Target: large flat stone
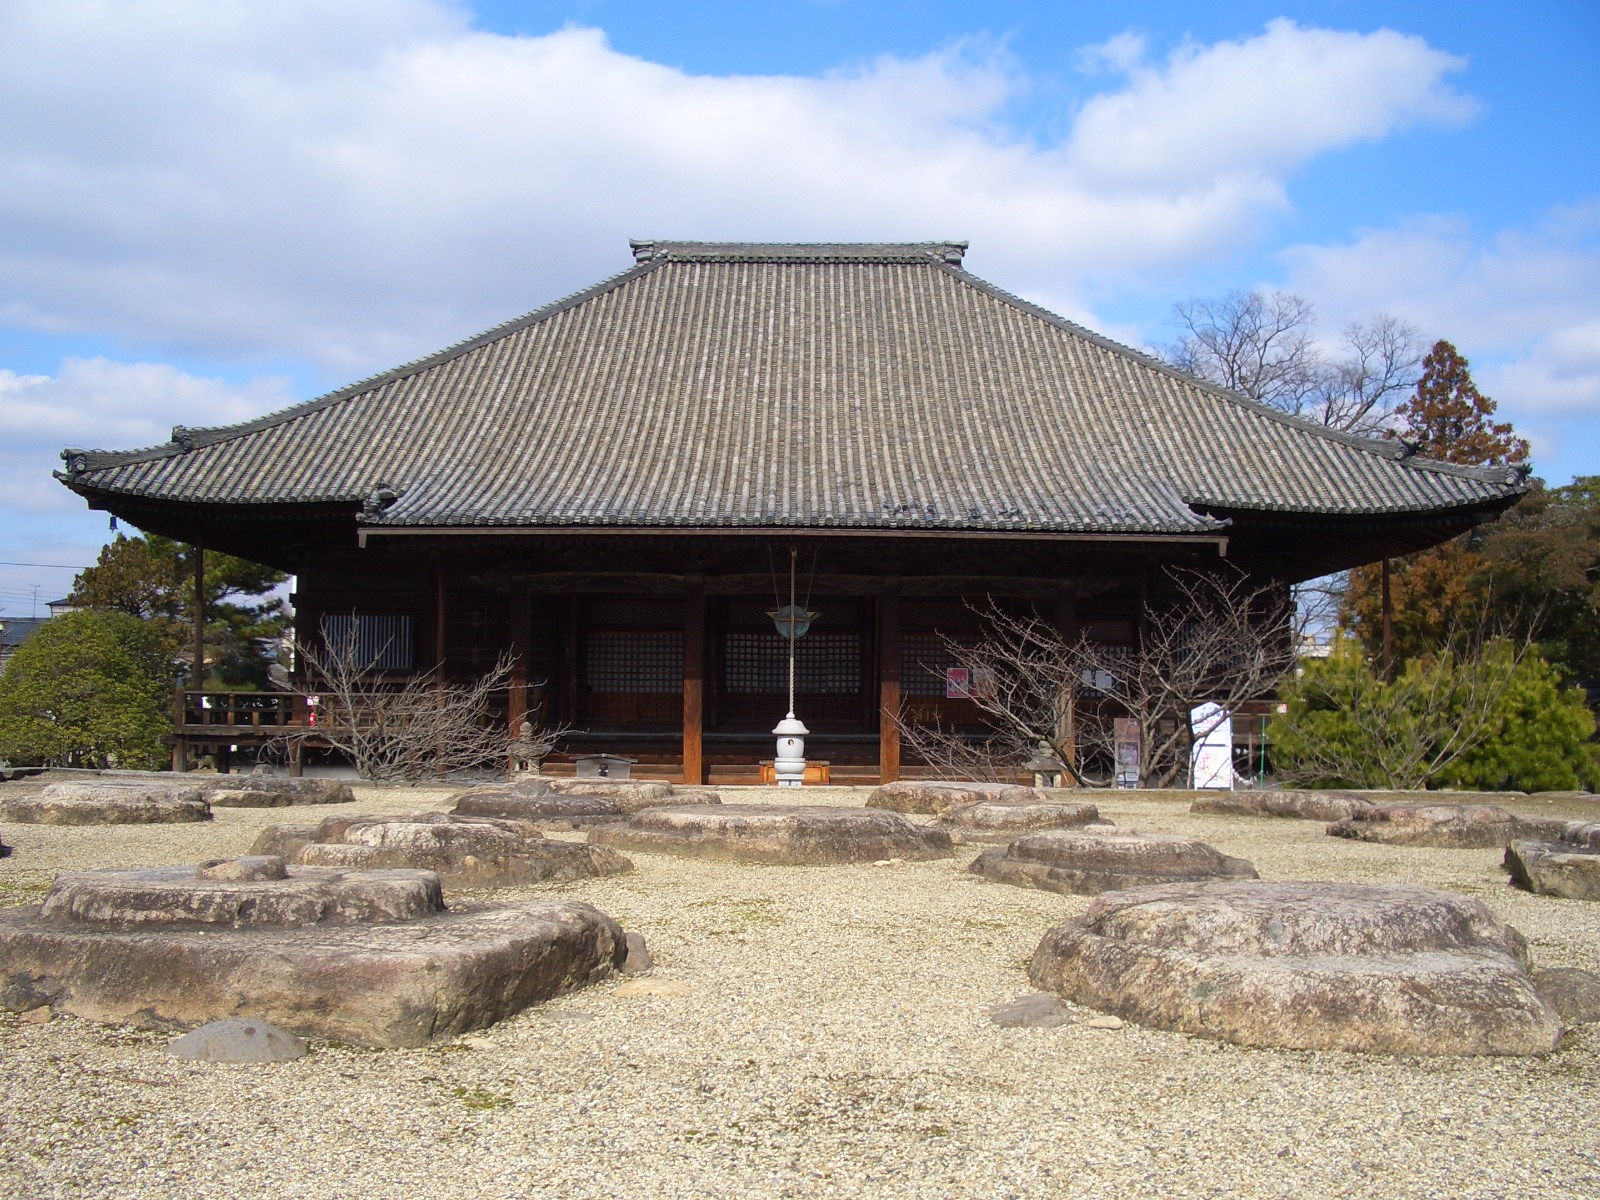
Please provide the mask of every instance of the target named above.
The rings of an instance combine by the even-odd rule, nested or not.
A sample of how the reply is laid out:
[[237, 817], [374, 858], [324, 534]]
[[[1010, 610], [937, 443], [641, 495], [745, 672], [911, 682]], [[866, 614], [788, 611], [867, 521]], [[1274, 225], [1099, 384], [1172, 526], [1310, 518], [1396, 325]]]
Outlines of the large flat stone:
[[215, 807], [276, 807], [352, 803], [355, 795], [348, 783], [336, 780], [251, 774], [217, 776], [203, 784], [203, 797]]
[[1503, 848], [1519, 833], [1518, 819], [1505, 809], [1492, 804], [1378, 804], [1327, 826], [1326, 833], [1333, 836], [1394, 845], [1440, 848]]
[[348, 869], [414, 868], [436, 872], [447, 886], [468, 888], [503, 887], [571, 881], [620, 873], [631, 869], [631, 863], [621, 855], [600, 846], [546, 839], [537, 827], [525, 821], [475, 817], [430, 812], [398, 817], [377, 816], [333, 817], [324, 820], [307, 841], [302, 826], [263, 830], [251, 852], [259, 854], [277, 853], [302, 865], [342, 867]]
[[615, 922], [585, 903], [547, 900], [460, 908], [413, 920], [353, 926], [119, 928], [51, 918], [23, 910], [0, 910], [0, 1007], [26, 1012], [47, 1003], [56, 1011], [96, 1021], [155, 1028], [192, 1028], [231, 1016], [262, 1019], [296, 1034], [372, 1046], [414, 1046], [488, 1025], [551, 997], [607, 976], [622, 960], [626, 938]]
[[970, 840], [992, 840], [1009, 841], [1024, 833], [1053, 829], [1074, 829], [1092, 825], [1110, 826], [1110, 822], [1103, 822], [1095, 805], [1081, 802], [1006, 804], [975, 802], [955, 806], [944, 811], [931, 822], [932, 827], [941, 828]]
[[349, 871], [331, 868], [286, 866], [280, 857], [256, 856], [222, 862], [268, 864], [265, 870], [222, 873], [219, 862], [195, 868], [185, 866], [102, 870], [58, 875], [40, 911], [40, 917], [51, 921], [125, 928], [141, 926], [221, 926], [231, 928], [367, 924], [415, 919], [445, 910], [438, 875], [422, 870]]
[[1222, 882], [1169, 885], [1105, 894], [1081, 917], [1047, 931], [1033, 957], [1029, 974], [1036, 986], [1140, 1024], [1254, 1046], [1408, 1054], [1543, 1054], [1555, 1049], [1564, 1029], [1558, 1013], [1542, 998], [1529, 975], [1525, 941], [1474, 899], [1418, 887], [1309, 883]]
[[591, 841], [629, 849], [771, 863], [804, 865], [861, 863], [895, 858], [919, 860], [947, 857], [953, 852], [950, 836], [942, 830], [922, 829], [891, 812], [801, 805], [732, 805], [652, 808], [636, 814], [625, 823], [597, 828], [588, 835]]
[[1600, 847], [1518, 839], [1511, 842], [1505, 850], [1504, 865], [1514, 883], [1536, 894], [1575, 900], [1600, 900]]
[[550, 789], [555, 794], [573, 794], [603, 797], [615, 801], [625, 813], [632, 813], [648, 807], [673, 803], [674, 787], [670, 784], [658, 781], [626, 780], [586, 777], [557, 777], [546, 780]]
[[580, 829], [623, 819], [622, 807], [613, 799], [599, 796], [551, 794], [523, 794], [511, 789], [479, 788], [456, 796], [452, 812], [457, 815], [508, 819], [526, 822], [547, 828]]
[[1051, 802], [1049, 794], [1040, 789], [1000, 783], [900, 780], [879, 786], [867, 798], [866, 807], [902, 813], [939, 814], [958, 805], [977, 803], [1000, 804], [1034, 804]]
[[48, 784], [36, 795], [10, 798], [0, 803], [0, 819], [21, 823], [57, 825], [183, 823], [210, 820], [211, 810], [199, 787], [156, 779], [148, 782], [126, 781], [63, 782]]
[[1190, 806], [1190, 812], [1201, 814], [1273, 817], [1331, 822], [1350, 818], [1371, 808], [1372, 804], [1357, 793], [1348, 791], [1298, 790], [1247, 790], [1219, 791], [1197, 798]]
[[992, 881], [1068, 894], [1092, 895], [1127, 888], [1189, 880], [1256, 878], [1252, 864], [1223, 854], [1202, 841], [1173, 834], [1086, 830], [1041, 832], [1018, 838], [1005, 847], [983, 851], [968, 869]]

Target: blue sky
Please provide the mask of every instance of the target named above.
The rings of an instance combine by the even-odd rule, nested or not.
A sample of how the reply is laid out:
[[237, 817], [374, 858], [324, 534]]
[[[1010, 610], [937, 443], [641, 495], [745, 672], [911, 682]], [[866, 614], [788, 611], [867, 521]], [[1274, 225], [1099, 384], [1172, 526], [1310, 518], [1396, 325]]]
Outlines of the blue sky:
[[1315, 303], [1323, 337], [1383, 311], [1458, 344], [1481, 386], [1534, 445], [1536, 469], [1553, 482], [1600, 471], [1600, 13], [1594, 3], [986, 4], [780, 0], [762, 5], [288, 0], [270, 5], [199, 0], [11, 0], [0, 8], [0, 618], [61, 594], [109, 534], [105, 521], [49, 477], [63, 445], [121, 448], [164, 442], [172, 425], [229, 424], [416, 357], [628, 266], [627, 237], [769, 240], [970, 240], [973, 272], [1136, 346], [1167, 342], [1173, 302], [1243, 288], [1287, 289]]

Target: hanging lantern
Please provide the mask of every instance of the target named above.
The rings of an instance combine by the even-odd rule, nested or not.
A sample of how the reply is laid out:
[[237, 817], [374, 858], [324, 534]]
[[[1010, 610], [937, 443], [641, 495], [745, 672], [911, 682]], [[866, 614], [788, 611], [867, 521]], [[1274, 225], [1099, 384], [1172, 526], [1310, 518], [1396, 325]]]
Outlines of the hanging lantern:
[[821, 614], [799, 605], [789, 604], [774, 610], [768, 610], [767, 614], [773, 621], [779, 635], [792, 642], [805, 635], [812, 624]]

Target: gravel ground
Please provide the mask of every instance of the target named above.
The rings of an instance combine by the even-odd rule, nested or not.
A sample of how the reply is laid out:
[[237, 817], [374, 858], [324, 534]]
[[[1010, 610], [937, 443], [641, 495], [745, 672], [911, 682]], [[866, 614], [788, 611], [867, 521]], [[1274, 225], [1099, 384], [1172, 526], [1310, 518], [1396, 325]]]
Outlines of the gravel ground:
[[[299, 1062], [257, 1066], [198, 1065], [164, 1056], [171, 1036], [59, 1018], [39, 1026], [0, 1013], [0, 1195], [24, 1197], [524, 1198], [647, 1197], [1600, 1197], [1600, 1025], [1580, 1028], [1548, 1059], [1425, 1059], [1253, 1050], [1137, 1028], [999, 1029], [984, 1007], [1031, 991], [1025, 966], [1042, 931], [1089, 901], [983, 883], [964, 871], [979, 847], [959, 847], [955, 860], [881, 867], [793, 868], [716, 864], [631, 852], [635, 873], [554, 889], [591, 902], [646, 937], [658, 964], [644, 983], [606, 982], [480, 1032], [423, 1050], [373, 1051], [320, 1043]], [[1600, 905], [1533, 897], [1508, 888], [1495, 851], [1408, 850], [1328, 838], [1316, 822], [1189, 815], [1186, 803], [1105, 798], [1101, 810], [1121, 827], [1196, 835], [1255, 864], [1264, 878], [1423, 882], [1476, 896], [1528, 936], [1538, 965], [1600, 968]], [[16, 853], [0, 862], [0, 903], [37, 903], [57, 869], [187, 862], [244, 851], [262, 826], [333, 811], [220, 809], [205, 826], [55, 828], [11, 825], [2, 832]], [[360, 811], [405, 812], [436, 806], [444, 791], [360, 789]], [[806, 788], [807, 803], [861, 804], [867, 789]], [[726, 802], [773, 802], [776, 790], [726, 788]], [[497, 896], [538, 896], [552, 889], [518, 889]]]

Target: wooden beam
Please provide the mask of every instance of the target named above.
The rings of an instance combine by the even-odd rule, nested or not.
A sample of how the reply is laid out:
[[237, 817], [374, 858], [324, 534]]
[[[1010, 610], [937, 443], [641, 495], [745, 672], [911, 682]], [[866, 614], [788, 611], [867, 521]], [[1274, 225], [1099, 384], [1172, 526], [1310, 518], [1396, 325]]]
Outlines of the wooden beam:
[[880, 739], [880, 783], [894, 782], [900, 778], [901, 752], [899, 728], [889, 714], [899, 715], [901, 704], [900, 660], [901, 656], [899, 579], [884, 577], [877, 607], [878, 619], [879, 697], [878, 720]]
[[690, 785], [700, 785], [704, 780], [703, 744], [706, 612], [704, 577], [693, 576], [688, 579], [684, 595], [683, 680], [683, 783]]

